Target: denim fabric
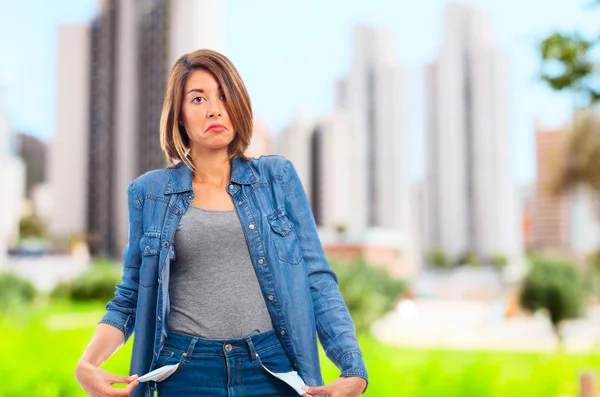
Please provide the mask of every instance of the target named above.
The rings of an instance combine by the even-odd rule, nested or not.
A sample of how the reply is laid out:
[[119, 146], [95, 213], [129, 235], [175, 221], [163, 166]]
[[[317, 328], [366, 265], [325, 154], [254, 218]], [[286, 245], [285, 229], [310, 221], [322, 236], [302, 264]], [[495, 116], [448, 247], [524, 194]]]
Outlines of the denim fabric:
[[[322, 385], [317, 342], [317, 334], [327, 356], [341, 370], [341, 376], [358, 376], [367, 379], [367, 373], [356, 337], [354, 325], [337, 286], [337, 278], [329, 265], [320, 242], [312, 210], [297, 173], [291, 162], [280, 156], [263, 156], [247, 162], [241, 159], [232, 160], [231, 178], [227, 187], [242, 225], [253, 265], [278, 338], [292, 365], [308, 386]], [[120, 329], [127, 339], [135, 332], [130, 373], [142, 375], [157, 367], [158, 356], [167, 337], [169, 306], [169, 275], [170, 263], [178, 251], [173, 245], [175, 231], [183, 214], [187, 211], [194, 198], [191, 172], [182, 162], [170, 168], [152, 171], [141, 176], [131, 183], [128, 190], [129, 216], [129, 241], [124, 253], [124, 269], [122, 281], [117, 287], [114, 299], [107, 304], [107, 311], [101, 321]], [[154, 383], [139, 384], [131, 396], [152, 396]]]
[[158, 366], [180, 363], [178, 370], [168, 378], [156, 384], [159, 397], [202, 397], [206, 396], [219, 397], [295, 397], [299, 396], [289, 385], [273, 376], [263, 369], [261, 363], [271, 370], [278, 372], [288, 372], [292, 370], [291, 364], [274, 331], [249, 336], [250, 344], [246, 338], [222, 340], [209, 340], [171, 332], [167, 338], [157, 360]]

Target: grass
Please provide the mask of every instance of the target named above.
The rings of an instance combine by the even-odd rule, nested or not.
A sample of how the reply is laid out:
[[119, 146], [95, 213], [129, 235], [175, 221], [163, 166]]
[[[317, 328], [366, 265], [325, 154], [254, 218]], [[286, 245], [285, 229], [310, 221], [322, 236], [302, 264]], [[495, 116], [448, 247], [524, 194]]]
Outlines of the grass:
[[[458, 351], [397, 348], [383, 345], [368, 335], [361, 335], [360, 340], [370, 377], [369, 387], [364, 396], [381, 397], [389, 396], [416, 397], [552, 397], [577, 395], [577, 381], [580, 371], [590, 369], [600, 376], [600, 357], [596, 355], [488, 352], [484, 351]], [[50, 306], [40, 305], [9, 316], [0, 317], [0, 397], [32, 396], [41, 397], [55, 397], [86, 396], [75, 381], [73, 373], [76, 362], [89, 341], [97, 321], [103, 313], [103, 305], [63, 303]], [[127, 375], [132, 342], [126, 345], [107, 361], [103, 367], [110, 372]], [[322, 355], [321, 360], [326, 381], [334, 380], [340, 372]]]

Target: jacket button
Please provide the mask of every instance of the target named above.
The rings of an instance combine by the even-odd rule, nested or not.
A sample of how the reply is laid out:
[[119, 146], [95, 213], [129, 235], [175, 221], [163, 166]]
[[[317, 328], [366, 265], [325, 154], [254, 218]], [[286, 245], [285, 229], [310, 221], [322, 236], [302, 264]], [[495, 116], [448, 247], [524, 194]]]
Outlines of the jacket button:
[[192, 195], [190, 194], [188, 194], [187, 197], [188, 199], [192, 199]]
[[259, 264], [263, 264], [264, 262], [264, 261], [261, 257], [258, 261]]
[[286, 331], [285, 330], [281, 330], [280, 333], [281, 335], [285, 335], [286, 333]]
[[163, 245], [164, 247], [168, 247], [169, 245], [169, 243], [168, 242], [164, 242]]
[[230, 190], [233, 190], [234, 189], [234, 185], [230, 184], [229, 187]]
[[145, 249], [147, 251], [151, 250], [150, 249], [150, 246], [146, 246]]
[[268, 298], [271, 302], [272, 301], [274, 300], [274, 296], [273, 295], [269, 295]]
[[179, 208], [176, 212], [176, 215], [180, 215], [182, 212]]
[[287, 230], [287, 227], [283, 226], [282, 228], [282, 232], [285, 232], [283, 233], [287, 232], [288, 228]]
[[241, 205], [242, 205], [242, 201], [238, 201], [238, 206]]
[[160, 322], [161, 318], [159, 315], [157, 318]]
[[252, 231], [255, 227], [255, 225], [254, 224], [250, 224], [249, 227]]

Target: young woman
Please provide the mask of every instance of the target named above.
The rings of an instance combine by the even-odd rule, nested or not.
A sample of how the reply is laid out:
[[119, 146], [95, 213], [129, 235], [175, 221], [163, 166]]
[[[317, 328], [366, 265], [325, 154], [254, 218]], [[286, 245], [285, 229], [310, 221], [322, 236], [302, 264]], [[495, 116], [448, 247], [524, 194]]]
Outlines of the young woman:
[[[244, 155], [252, 136], [253, 116], [248, 93], [236, 69], [224, 55], [210, 50], [199, 50], [179, 58], [171, 70], [160, 125], [161, 145], [172, 167], [146, 173], [131, 183], [128, 190], [129, 216], [129, 240], [124, 255], [124, 273], [116, 293], [76, 368], [76, 379], [90, 396], [151, 396], [156, 388], [160, 397], [183, 396], [306, 396], [357, 397], [367, 388], [367, 373], [356, 337], [353, 323], [338, 289], [337, 280], [324, 255], [309, 202], [293, 165], [282, 156], [264, 156], [251, 160]], [[98, 367], [135, 332], [130, 372], [132, 376], [114, 376]], [[341, 371], [340, 377], [328, 385], [323, 385], [317, 347], [317, 335], [328, 357]], [[111, 388], [114, 383], [128, 384], [124, 389]]]

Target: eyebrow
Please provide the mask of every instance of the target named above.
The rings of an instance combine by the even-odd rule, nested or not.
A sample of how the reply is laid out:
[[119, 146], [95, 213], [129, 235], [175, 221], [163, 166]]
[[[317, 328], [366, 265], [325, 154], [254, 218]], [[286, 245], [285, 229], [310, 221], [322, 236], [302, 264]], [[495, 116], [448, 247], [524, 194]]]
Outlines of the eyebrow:
[[[191, 93], [205, 93], [205, 90], [201, 88], [195, 88], [191, 89], [185, 94], [186, 96]], [[221, 89], [219, 86], [219, 92], [222, 93], [223, 93], [222, 87]]]
[[194, 88], [190, 90], [184, 95], [187, 95], [194, 92], [200, 93], [204, 93], [205, 92], [204, 89], [198, 88]]

